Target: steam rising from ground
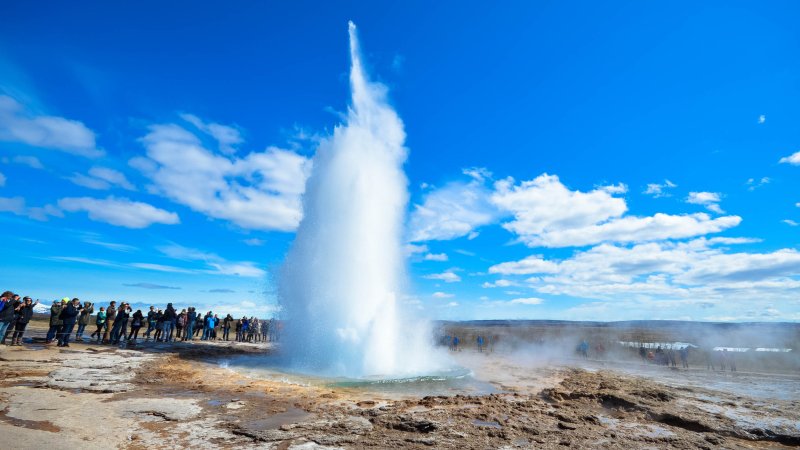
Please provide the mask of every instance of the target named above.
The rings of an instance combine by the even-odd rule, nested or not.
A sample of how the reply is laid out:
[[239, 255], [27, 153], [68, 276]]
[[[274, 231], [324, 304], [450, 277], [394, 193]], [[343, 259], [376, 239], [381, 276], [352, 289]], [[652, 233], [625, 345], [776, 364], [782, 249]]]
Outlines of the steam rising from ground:
[[314, 159], [312, 173], [308, 180], [304, 197], [304, 216], [282, 270], [279, 281], [279, 297], [287, 319], [285, 347], [294, 367], [330, 375], [354, 377], [383, 377], [422, 374], [432, 370], [430, 336], [426, 326], [403, 316], [398, 304], [405, 277], [405, 265], [402, 244], [404, 217], [408, 201], [407, 182], [402, 166], [407, 156], [403, 123], [386, 101], [386, 88], [367, 79], [361, 60], [355, 26], [349, 23], [351, 61], [350, 81], [352, 97], [346, 123], [336, 128], [332, 136], [320, 144]]

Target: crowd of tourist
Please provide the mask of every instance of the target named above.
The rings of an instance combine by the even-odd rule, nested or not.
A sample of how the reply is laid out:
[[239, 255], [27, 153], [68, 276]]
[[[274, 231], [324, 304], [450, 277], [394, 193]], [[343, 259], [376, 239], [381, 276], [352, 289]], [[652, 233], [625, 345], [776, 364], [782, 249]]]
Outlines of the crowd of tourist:
[[[82, 302], [77, 298], [63, 298], [52, 303], [50, 310], [49, 327], [45, 339], [47, 344], [56, 343], [60, 347], [68, 347], [73, 332], [75, 341], [91, 341], [101, 344], [118, 345], [122, 344], [135, 345], [139, 340], [161, 342], [191, 341], [197, 339], [208, 341], [218, 340], [242, 342], [275, 342], [278, 337], [278, 325], [274, 318], [269, 320], [253, 317], [236, 319], [229, 313], [222, 318], [210, 311], [204, 314], [191, 306], [178, 312], [170, 302], [163, 310], [151, 305], [145, 315], [140, 308], [134, 312], [129, 303], [112, 301], [105, 307], [100, 306], [96, 312], [93, 302]], [[38, 304], [29, 297], [22, 298], [10, 291], [5, 291], [0, 299], [0, 336], [4, 345], [7, 337], [11, 336], [10, 345], [20, 345], [27, 326], [33, 316], [33, 308]], [[87, 338], [83, 337], [89, 325], [94, 325], [95, 329]]]

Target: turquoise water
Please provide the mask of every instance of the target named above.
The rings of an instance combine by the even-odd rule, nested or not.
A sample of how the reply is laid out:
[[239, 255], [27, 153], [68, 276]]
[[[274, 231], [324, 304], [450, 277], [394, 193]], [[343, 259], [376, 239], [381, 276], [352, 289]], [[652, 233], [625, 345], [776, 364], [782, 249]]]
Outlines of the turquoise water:
[[311, 373], [297, 371], [283, 365], [279, 358], [259, 355], [257, 356], [240, 356], [217, 361], [220, 366], [252, 378], [261, 379], [297, 385], [349, 389], [403, 397], [409, 396], [414, 397], [432, 395], [482, 395], [499, 392], [492, 384], [476, 379], [470, 370], [460, 367], [428, 374], [405, 377], [384, 377], [378, 376], [359, 378], [326, 377]]

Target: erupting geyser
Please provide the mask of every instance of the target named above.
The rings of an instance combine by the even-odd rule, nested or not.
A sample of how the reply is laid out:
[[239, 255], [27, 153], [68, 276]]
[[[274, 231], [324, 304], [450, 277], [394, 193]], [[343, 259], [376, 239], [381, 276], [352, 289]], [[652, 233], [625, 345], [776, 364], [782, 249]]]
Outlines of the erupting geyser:
[[361, 60], [355, 26], [349, 23], [351, 64], [350, 81], [352, 99], [345, 124], [338, 126], [331, 137], [321, 143], [316, 153], [304, 196], [304, 216], [279, 278], [279, 298], [287, 320], [284, 348], [294, 368], [330, 375], [353, 377], [391, 377], [423, 374], [432, 370], [430, 336], [425, 325], [404, 316], [400, 308], [401, 290], [405, 276], [405, 261], [403, 247], [403, 227], [408, 198], [407, 181], [402, 166], [407, 156], [403, 123], [387, 102], [385, 86], [368, 81]]

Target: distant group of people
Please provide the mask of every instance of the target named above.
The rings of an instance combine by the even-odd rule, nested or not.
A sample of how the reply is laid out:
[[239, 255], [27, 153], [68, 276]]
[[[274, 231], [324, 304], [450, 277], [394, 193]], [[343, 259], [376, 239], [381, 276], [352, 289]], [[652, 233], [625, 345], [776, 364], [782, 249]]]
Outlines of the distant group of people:
[[707, 370], [716, 370], [716, 368], [724, 372], [727, 368], [733, 372], [737, 372], [736, 363], [735, 352], [729, 352], [726, 348], [721, 350], [711, 351], [706, 352]]
[[683, 368], [689, 368], [688, 360], [689, 354], [689, 347], [687, 346], [682, 347], [676, 351], [671, 348], [664, 350], [660, 345], [654, 350], [647, 350], [644, 346], [640, 346], [639, 351], [639, 355], [643, 362], [670, 367], [677, 367], [676, 353], [680, 359]]
[[[484, 351], [492, 352], [494, 349], [494, 345], [497, 340], [497, 336], [485, 337], [479, 334], [475, 339], [476, 346], [479, 352], [486, 352]], [[457, 336], [444, 335], [440, 339], [440, 345], [447, 346], [452, 351], [457, 352], [463, 349], [462, 339]]]
[[[151, 305], [146, 315], [140, 310], [133, 311], [130, 303], [111, 301], [107, 307], [100, 307], [95, 315], [95, 304], [87, 301], [82, 303], [78, 298], [64, 298], [53, 302], [50, 309], [49, 328], [46, 335], [46, 344], [56, 343], [60, 347], [69, 347], [69, 342], [76, 325], [75, 340], [81, 342], [87, 327], [93, 322], [96, 328], [87, 339], [106, 344], [118, 345], [122, 343], [135, 344], [140, 338], [140, 330], [145, 341], [167, 342], [201, 340], [231, 340], [231, 329], [235, 333], [232, 339], [238, 342], [273, 342], [278, 340], [278, 325], [274, 318], [269, 320], [259, 319], [255, 317], [236, 319], [230, 314], [221, 319], [210, 310], [204, 315], [191, 306], [178, 312], [170, 302], [163, 310]], [[0, 336], [12, 335], [11, 345], [20, 345], [26, 327], [33, 315], [33, 308], [38, 302], [32, 302], [29, 296], [22, 299], [11, 291], [5, 291], [0, 300]]]

